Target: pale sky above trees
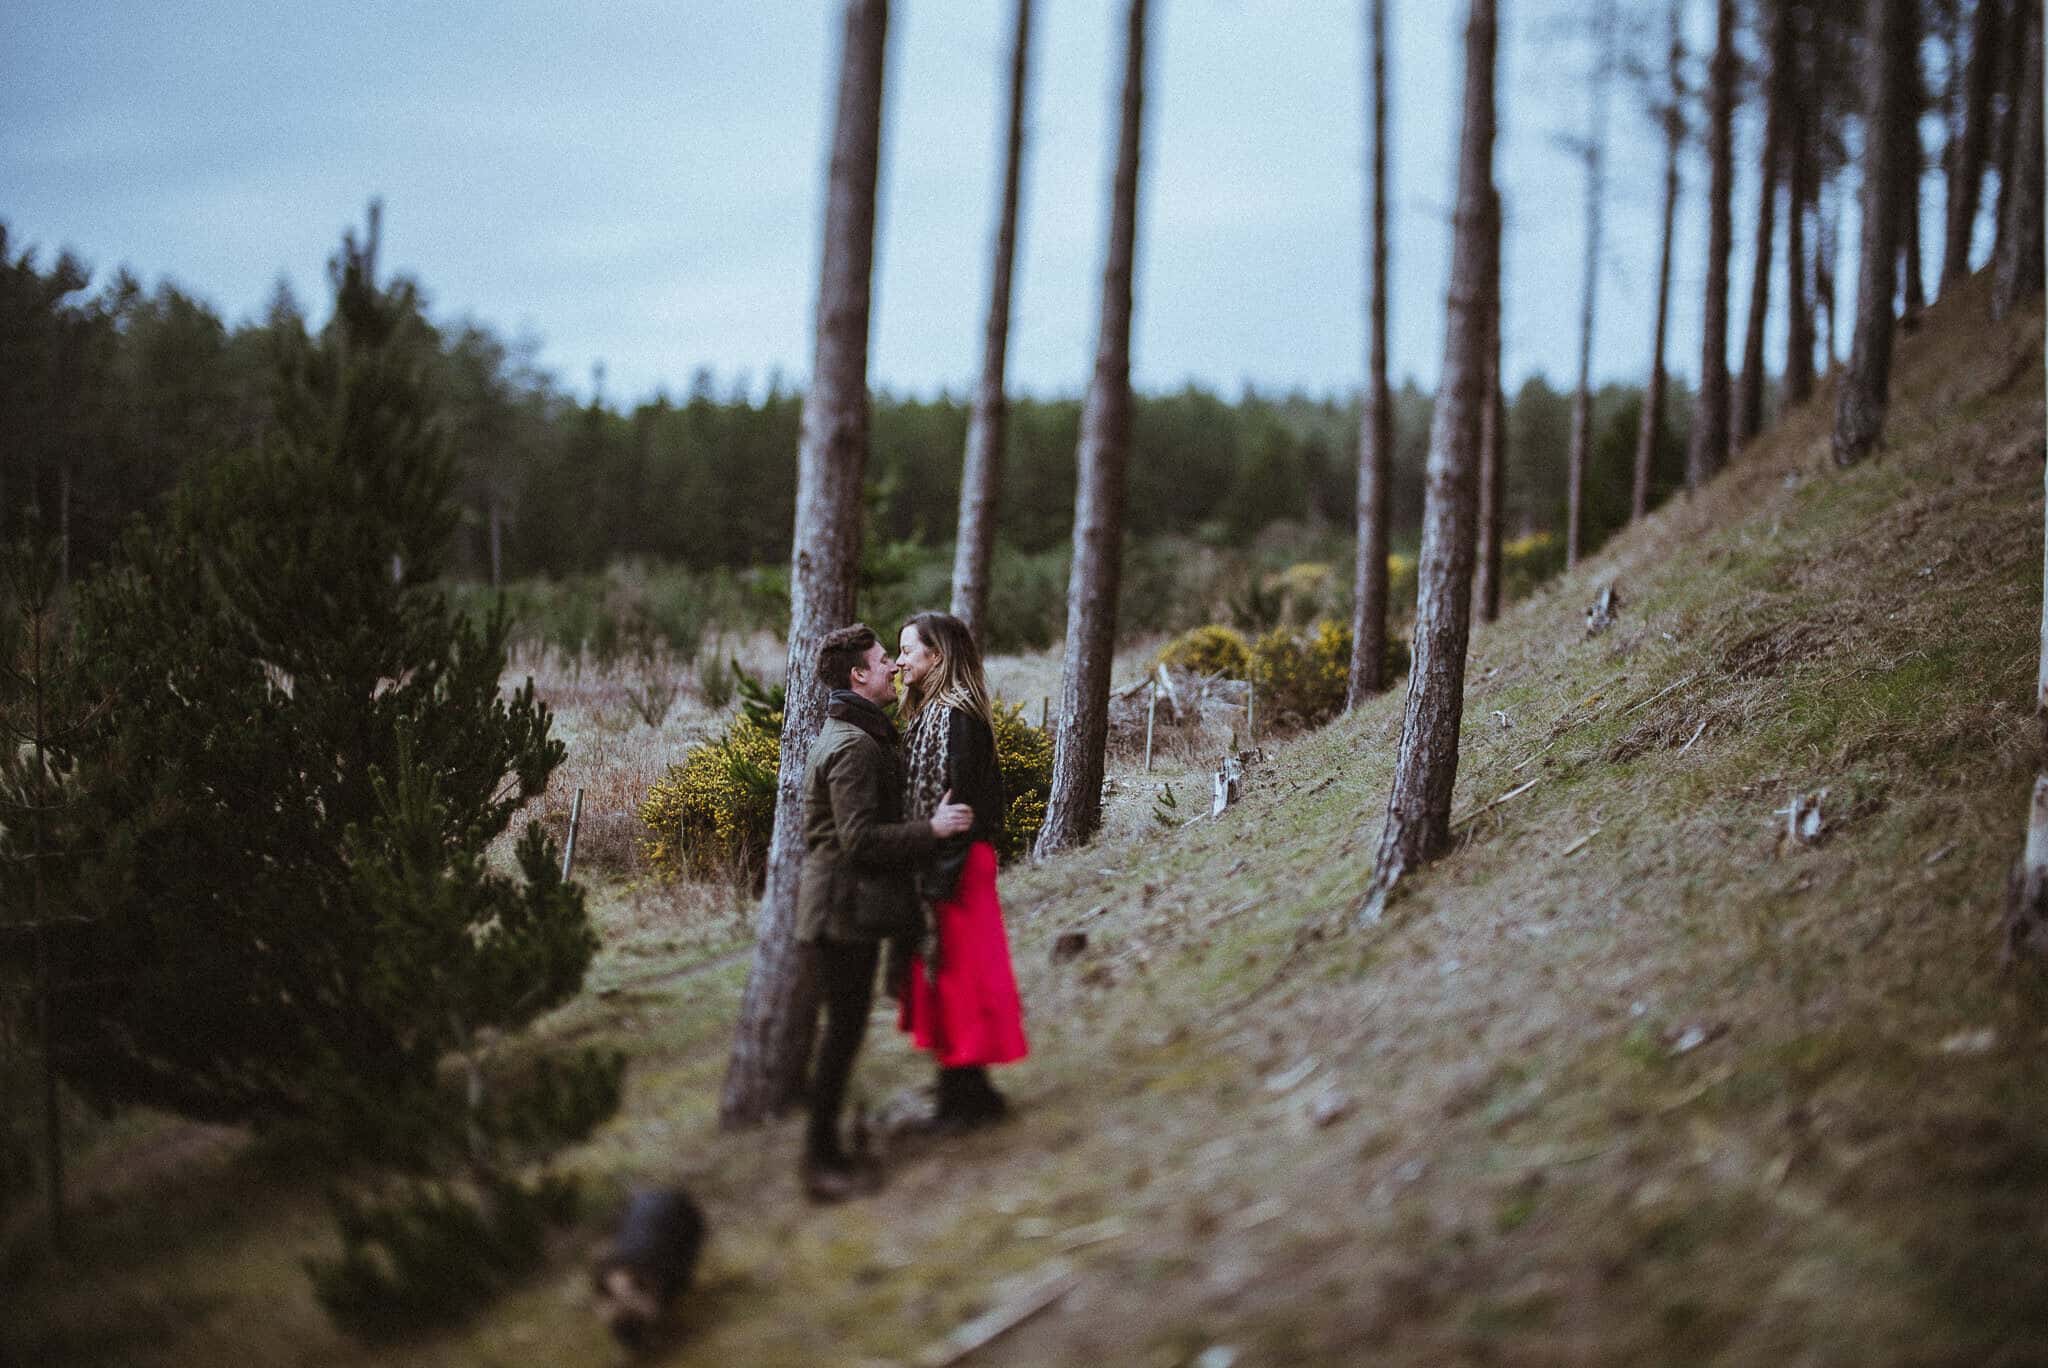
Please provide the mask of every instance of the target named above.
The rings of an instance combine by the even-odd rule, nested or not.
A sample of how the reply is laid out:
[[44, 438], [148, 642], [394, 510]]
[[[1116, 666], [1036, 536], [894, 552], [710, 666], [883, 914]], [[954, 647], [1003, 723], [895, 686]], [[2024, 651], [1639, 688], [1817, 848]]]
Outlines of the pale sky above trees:
[[[538, 337], [541, 362], [580, 395], [601, 361], [612, 401], [683, 394], [701, 366], [724, 393], [740, 378], [801, 384], [809, 361], [836, 7], [792, 0], [612, 5], [180, 2], [14, 0], [0, 14], [0, 211], [15, 243], [76, 250], [104, 279], [124, 263], [150, 284], [167, 277], [236, 321], [260, 314], [280, 276], [316, 314], [326, 307], [325, 259], [372, 195], [386, 199], [385, 260], [423, 282], [436, 320], [472, 316], [506, 334]], [[1205, 385], [1349, 394], [1364, 376], [1364, 51], [1361, 6], [1348, 0], [1164, 0], [1153, 22], [1132, 375], [1139, 390]], [[871, 374], [877, 387], [966, 396], [977, 371], [999, 159], [1009, 0], [901, 0], [892, 11]], [[1118, 54], [1116, 6], [1044, 0], [1038, 20], [1009, 376], [1014, 391], [1079, 395], [1092, 359]], [[1567, 0], [1525, 0], [1503, 15], [1499, 173], [1506, 204], [1504, 376], [1511, 390], [1535, 370], [1568, 385], [1575, 347], [1583, 172], [1552, 136], [1584, 128], [1589, 46], [1560, 35]], [[1442, 343], [1462, 5], [1399, 0], [1393, 27], [1391, 374], [1433, 386]], [[1596, 379], [1640, 383], [1647, 368], [1659, 169], [1656, 133], [1632, 88], [1615, 98], [1608, 239], [1593, 362]], [[1685, 378], [1698, 351], [1704, 175], [1696, 151], [1686, 162], [1670, 351]], [[1754, 214], [1756, 111], [1737, 126], [1737, 224]], [[1661, 31], [1664, 0], [1636, 0], [1651, 35]], [[1688, 24], [1700, 52], [1712, 7], [1695, 3]], [[1772, 368], [1782, 361], [1781, 317], [1772, 319]]]

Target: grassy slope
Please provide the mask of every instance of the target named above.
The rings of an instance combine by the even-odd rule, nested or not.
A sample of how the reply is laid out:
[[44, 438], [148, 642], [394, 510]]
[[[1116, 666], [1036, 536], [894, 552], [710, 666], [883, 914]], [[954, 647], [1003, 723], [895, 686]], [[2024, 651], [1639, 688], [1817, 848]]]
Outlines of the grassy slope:
[[[1236, 1346], [1240, 1362], [2037, 1362], [2048, 1358], [2048, 989], [1996, 968], [1994, 924], [2034, 762], [2031, 698], [2041, 587], [2043, 409], [2039, 311], [1988, 330], [1973, 291], [1902, 342], [1887, 452], [1849, 473], [1826, 463], [1826, 396], [1781, 424], [1701, 497], [1675, 504], [1475, 638], [1459, 805], [1468, 811], [1534, 777], [1535, 787], [1466, 823], [1461, 848], [1411, 884], [1381, 926], [1347, 932], [1343, 917], [1367, 878], [1399, 723], [1398, 696], [1270, 753], [1239, 809], [1170, 834], [1146, 831], [1142, 789], [1096, 847], [1004, 880], [1036, 1054], [1006, 1076], [1022, 1115], [998, 1133], [895, 1157], [889, 1190], [850, 1208], [810, 1210], [795, 1195], [793, 1124], [738, 1138], [716, 1133], [712, 1107], [744, 961], [708, 961], [616, 898], [606, 913], [626, 934], [553, 1032], [620, 1040], [636, 1053], [626, 1115], [575, 1159], [593, 1175], [686, 1179], [709, 1205], [717, 1233], [677, 1364], [902, 1360], [1048, 1268], [1079, 1273], [1073, 1291], [974, 1361], [1182, 1363], [1211, 1343]], [[24, 1362], [607, 1363], [615, 1358], [583, 1314], [577, 1250], [475, 1327], [398, 1351], [365, 1356], [324, 1327], [295, 1261], [326, 1238], [317, 1195], [260, 1152], [213, 1151], [157, 1190], [88, 1213], [86, 1252], [69, 1275], [16, 1259], [30, 1313], [12, 1346]], [[873, 1096], [922, 1081], [922, 1066], [877, 1024], [861, 1077]], [[1775, 809], [1823, 787], [1830, 832], [1816, 849], [1782, 846]], [[1624, 599], [1620, 625], [1586, 638], [1582, 607], [1610, 579]], [[1050, 965], [1052, 936], [1079, 922], [1092, 941], [1078, 962]], [[1671, 1044], [1690, 1025], [1711, 1038], [1681, 1054]]]

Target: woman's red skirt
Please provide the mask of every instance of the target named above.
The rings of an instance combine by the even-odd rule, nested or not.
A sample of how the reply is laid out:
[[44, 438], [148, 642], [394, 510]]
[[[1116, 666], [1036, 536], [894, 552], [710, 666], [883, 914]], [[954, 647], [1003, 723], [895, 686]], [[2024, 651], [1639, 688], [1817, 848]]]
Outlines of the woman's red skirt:
[[917, 1048], [932, 1051], [943, 1068], [1001, 1064], [1024, 1058], [1029, 1051], [1022, 1024], [1023, 1016], [996, 887], [997, 856], [991, 843], [973, 843], [953, 898], [936, 906], [939, 965], [936, 977], [928, 975], [921, 957], [914, 957], [899, 1011], [899, 1028], [910, 1034]]

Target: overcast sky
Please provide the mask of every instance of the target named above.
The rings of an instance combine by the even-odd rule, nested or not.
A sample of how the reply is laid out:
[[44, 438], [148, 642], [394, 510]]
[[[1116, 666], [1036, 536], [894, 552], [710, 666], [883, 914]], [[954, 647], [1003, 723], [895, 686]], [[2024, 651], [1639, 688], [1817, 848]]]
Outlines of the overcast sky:
[[[148, 283], [169, 278], [237, 321], [258, 316], [280, 276], [323, 318], [326, 260], [373, 195], [385, 199], [385, 263], [423, 283], [437, 322], [467, 317], [540, 339], [542, 363], [580, 395], [601, 361], [614, 403], [684, 391], [702, 366], [725, 388], [778, 371], [793, 385], [808, 373], [838, 6], [819, 0], [693, 0], [595, 5], [214, 0], [8, 0], [0, 25], [0, 212], [15, 246], [70, 247], [105, 276], [124, 263]], [[1364, 38], [1357, 0], [1156, 0], [1140, 208], [1134, 383], [1348, 393], [1363, 373]], [[873, 383], [900, 392], [966, 394], [977, 371], [999, 161], [1010, 0], [898, 0], [891, 19], [872, 358]], [[1079, 393], [1091, 361], [1119, 66], [1120, 3], [1039, 0], [1010, 369], [1015, 390]], [[1566, 0], [1510, 0], [1504, 7], [1499, 178], [1507, 204], [1506, 374], [1511, 385], [1535, 370], [1568, 385], [1575, 363], [1584, 192], [1581, 166], [1555, 139], [1586, 126], [1589, 49], [1557, 32]], [[1440, 360], [1464, 5], [1447, 0], [1392, 0], [1392, 370], [1431, 385]], [[1639, 380], [1647, 368], [1660, 150], [1636, 89], [1615, 90], [1610, 215], [1593, 365], [1599, 378]], [[1696, 373], [1705, 210], [1695, 153], [1683, 200], [1669, 357], [1679, 374]], [[1738, 174], [1737, 239], [1754, 210], [1754, 172]], [[1748, 268], [1737, 251], [1733, 342], [1738, 347]], [[1664, 0], [1636, 0], [1651, 30], [1661, 31]], [[1690, 23], [1702, 40], [1711, 6], [1693, 3]]]

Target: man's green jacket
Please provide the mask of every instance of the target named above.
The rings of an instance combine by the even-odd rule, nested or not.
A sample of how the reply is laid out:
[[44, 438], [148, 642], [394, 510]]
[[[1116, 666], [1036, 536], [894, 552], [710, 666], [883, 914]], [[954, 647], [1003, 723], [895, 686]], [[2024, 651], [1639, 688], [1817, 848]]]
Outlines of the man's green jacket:
[[826, 723], [808, 752], [803, 780], [805, 853], [798, 899], [799, 940], [861, 941], [910, 934], [921, 924], [915, 873], [937, 845], [929, 820], [903, 821], [905, 783], [900, 745], [895, 728], [879, 707], [849, 690], [832, 691]]

